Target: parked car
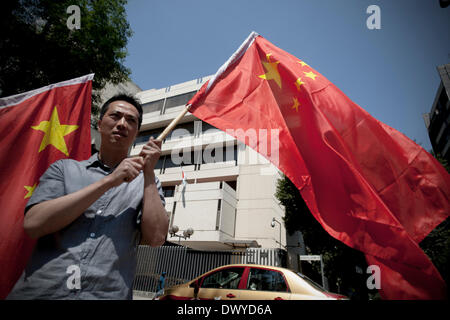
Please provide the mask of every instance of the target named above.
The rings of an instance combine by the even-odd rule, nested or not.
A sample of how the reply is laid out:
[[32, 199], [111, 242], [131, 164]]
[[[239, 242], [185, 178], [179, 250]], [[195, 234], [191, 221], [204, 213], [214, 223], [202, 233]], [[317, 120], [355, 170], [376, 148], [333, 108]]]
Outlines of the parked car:
[[331, 300], [349, 299], [345, 296], [328, 292], [308, 278], [300, 273], [297, 273], [285, 268], [267, 266], [250, 264], [234, 264], [215, 268], [184, 284], [179, 285], [166, 289], [160, 300], [207, 299], [236, 300]]

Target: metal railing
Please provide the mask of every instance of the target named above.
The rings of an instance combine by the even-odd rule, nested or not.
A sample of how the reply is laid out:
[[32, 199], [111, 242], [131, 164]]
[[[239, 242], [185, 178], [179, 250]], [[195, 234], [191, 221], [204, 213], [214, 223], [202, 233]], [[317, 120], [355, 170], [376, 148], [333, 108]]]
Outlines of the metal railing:
[[223, 265], [241, 263], [249, 263], [266, 265], [271, 266], [285, 266], [282, 250], [275, 249], [250, 248], [243, 251], [201, 251], [192, 249], [185, 247], [175, 247], [167, 246], [159, 247], [139, 246], [137, 253], [137, 262], [136, 273], [133, 285], [133, 290], [143, 292], [155, 292], [162, 272], [166, 272], [165, 287], [166, 288], [189, 281], [206, 272], [212, 269]]

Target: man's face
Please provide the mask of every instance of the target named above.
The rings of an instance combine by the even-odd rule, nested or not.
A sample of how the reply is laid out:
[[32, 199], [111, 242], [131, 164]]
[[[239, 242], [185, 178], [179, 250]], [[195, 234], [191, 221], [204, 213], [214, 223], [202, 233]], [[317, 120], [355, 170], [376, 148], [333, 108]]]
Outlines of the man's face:
[[139, 113], [137, 109], [131, 104], [125, 101], [118, 100], [110, 103], [108, 108], [102, 119], [99, 121], [98, 126], [99, 131], [102, 137], [102, 144], [106, 144], [111, 147], [116, 147], [120, 149], [127, 150], [133, 143], [138, 133]]

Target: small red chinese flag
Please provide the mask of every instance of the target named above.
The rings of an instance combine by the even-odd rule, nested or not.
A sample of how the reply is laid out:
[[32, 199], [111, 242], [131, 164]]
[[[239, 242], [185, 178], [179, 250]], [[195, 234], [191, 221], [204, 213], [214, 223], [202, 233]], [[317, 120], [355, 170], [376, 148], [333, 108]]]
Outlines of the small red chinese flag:
[[[351, 247], [364, 252], [369, 265], [377, 265], [381, 271], [381, 296], [386, 299], [441, 299], [445, 297], [446, 287], [443, 279], [418, 244], [425, 236], [449, 215], [450, 177], [443, 167], [427, 152], [404, 135], [375, 119], [353, 102], [333, 84], [303, 61], [278, 48], [256, 33], [252, 33], [236, 52], [189, 102], [191, 106], [190, 110], [195, 116], [228, 133], [262, 154], [283, 172], [296, 185], [313, 215], [330, 235]], [[256, 139], [246, 139], [252, 130], [256, 131]]]
[[24, 209], [29, 198], [39, 182], [39, 178], [52, 163], [60, 159], [69, 158], [80, 160], [84, 160], [90, 157], [91, 149], [90, 121], [91, 109], [91, 95], [93, 74], [55, 84], [28, 92], [0, 99], [0, 134], [2, 146], [0, 152], [0, 298], [4, 299], [8, 294], [21, 274], [29, 258], [35, 242], [26, 235], [23, 227]]

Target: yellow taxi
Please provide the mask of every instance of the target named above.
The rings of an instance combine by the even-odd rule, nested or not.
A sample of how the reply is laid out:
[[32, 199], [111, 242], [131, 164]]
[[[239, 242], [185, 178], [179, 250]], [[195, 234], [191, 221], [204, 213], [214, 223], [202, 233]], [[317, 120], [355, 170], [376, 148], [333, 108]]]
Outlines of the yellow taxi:
[[189, 300], [194, 299], [205, 300], [209, 299], [214, 300], [334, 300], [349, 299], [345, 296], [328, 292], [308, 278], [300, 273], [297, 273], [285, 268], [251, 264], [233, 264], [215, 268], [184, 284], [179, 285], [166, 289], [159, 300]]

